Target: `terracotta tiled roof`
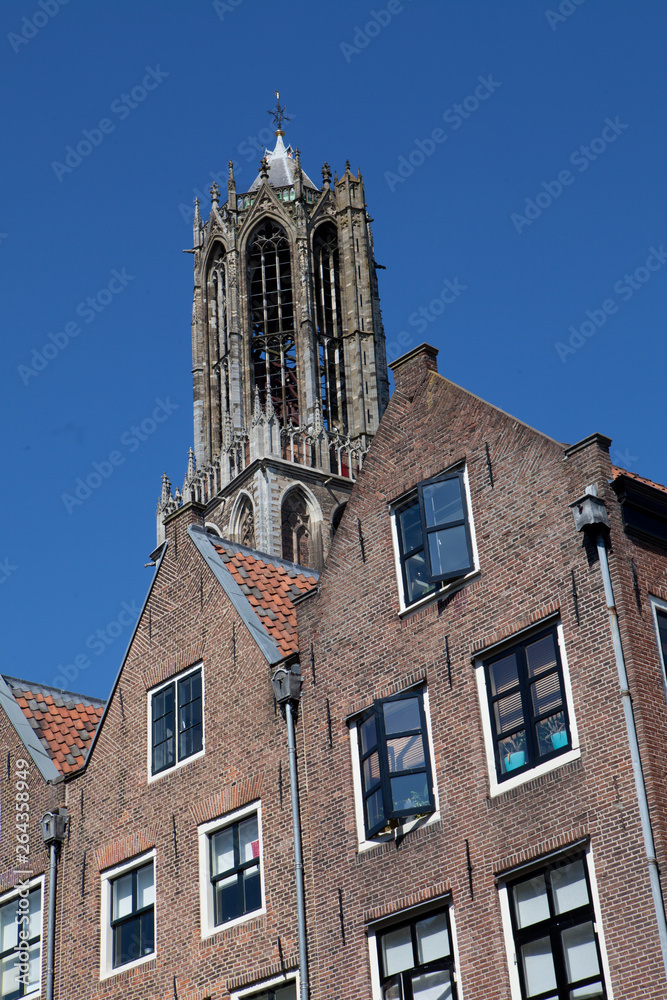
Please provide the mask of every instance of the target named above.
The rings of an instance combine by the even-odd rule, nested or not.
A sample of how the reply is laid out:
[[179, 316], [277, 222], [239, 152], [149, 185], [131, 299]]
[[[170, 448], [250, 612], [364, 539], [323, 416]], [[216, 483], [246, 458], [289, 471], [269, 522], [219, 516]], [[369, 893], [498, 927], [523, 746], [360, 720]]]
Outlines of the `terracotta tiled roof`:
[[213, 543], [215, 548], [259, 617], [270, 636], [285, 656], [298, 651], [296, 612], [292, 600], [314, 587], [319, 576], [308, 569], [280, 560], [272, 561], [270, 556], [221, 541]]
[[620, 467], [612, 466], [613, 478], [616, 479], [621, 476], [625, 476], [636, 481], [664, 492], [667, 492], [667, 486], [662, 485], [621, 468]]
[[82, 765], [104, 709], [104, 701], [6, 676], [4, 678], [17, 702], [56, 766], [64, 775], [77, 771]]

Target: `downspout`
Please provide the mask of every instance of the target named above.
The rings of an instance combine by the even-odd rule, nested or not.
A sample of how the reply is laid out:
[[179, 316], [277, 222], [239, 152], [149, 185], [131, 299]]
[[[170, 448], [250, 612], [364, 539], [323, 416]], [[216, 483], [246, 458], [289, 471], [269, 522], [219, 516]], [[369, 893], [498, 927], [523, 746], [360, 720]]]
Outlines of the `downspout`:
[[272, 683], [277, 702], [280, 706], [287, 724], [292, 821], [295, 863], [299, 960], [300, 992], [301, 1000], [309, 1000], [309, 988], [305, 899], [298, 783], [294, 722], [298, 714], [298, 706], [303, 677], [300, 672], [289, 669], [280, 668], [273, 674]]
[[588, 485], [584, 497], [572, 505], [576, 528], [580, 531], [585, 530], [593, 537], [597, 548], [609, 618], [626, 728], [630, 749], [632, 768], [638, 802], [645, 851], [665, 973], [667, 979], [667, 923], [653, 836], [633, 709], [609, 567], [605, 529], [610, 526], [604, 502], [597, 497], [597, 487]]
[[64, 839], [68, 821], [66, 811], [62, 806], [55, 810], [44, 815], [40, 822], [41, 830], [44, 842], [49, 849], [49, 893], [47, 941], [46, 1000], [53, 1000], [54, 994], [56, 905], [57, 877], [57, 863], [60, 847]]

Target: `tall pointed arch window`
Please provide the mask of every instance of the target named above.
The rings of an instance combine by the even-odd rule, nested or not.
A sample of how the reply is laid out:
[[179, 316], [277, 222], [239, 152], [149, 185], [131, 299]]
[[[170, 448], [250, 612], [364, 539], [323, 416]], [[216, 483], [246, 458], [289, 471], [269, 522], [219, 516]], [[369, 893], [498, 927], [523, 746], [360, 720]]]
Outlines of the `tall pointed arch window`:
[[236, 527], [236, 531], [237, 539], [241, 544], [250, 548], [255, 548], [255, 533], [254, 510], [251, 499], [246, 495], [242, 500], [237, 514]]
[[254, 383], [265, 406], [270, 399], [277, 414], [283, 423], [299, 423], [296, 349], [290, 253], [288, 239], [283, 229], [275, 222], [267, 219], [255, 233], [249, 245], [248, 258], [249, 301], [252, 339], [251, 348]]
[[221, 246], [214, 252], [208, 272], [207, 289], [209, 312], [209, 364], [211, 370], [217, 378], [219, 390], [213, 404], [214, 422], [221, 428], [224, 417], [230, 410], [229, 361], [229, 339], [227, 293], [228, 282], [227, 277], [227, 262], [225, 248]]
[[298, 488], [289, 492], [283, 501], [281, 513], [282, 547], [282, 554], [284, 559], [306, 566], [309, 566], [310, 518], [307, 501], [303, 493]]
[[337, 231], [334, 224], [327, 222], [316, 230], [313, 243], [320, 386], [324, 423], [328, 430], [347, 431], [346, 393], [342, 332], [342, 307], [339, 277], [339, 260]]

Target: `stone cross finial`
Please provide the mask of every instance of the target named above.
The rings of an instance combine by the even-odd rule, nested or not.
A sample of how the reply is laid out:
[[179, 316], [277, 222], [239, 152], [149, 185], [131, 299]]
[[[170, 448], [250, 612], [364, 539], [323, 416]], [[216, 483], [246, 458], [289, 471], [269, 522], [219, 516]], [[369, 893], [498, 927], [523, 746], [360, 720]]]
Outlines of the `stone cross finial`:
[[220, 195], [218, 184], [214, 181], [210, 188], [210, 193], [212, 206], [218, 207], [219, 199], [219, 193]]
[[350, 163], [349, 159], [347, 159], [345, 165], [346, 174], [350, 172]]
[[331, 180], [331, 169], [329, 163], [325, 162], [322, 167], [322, 175], [324, 185], [329, 185]]

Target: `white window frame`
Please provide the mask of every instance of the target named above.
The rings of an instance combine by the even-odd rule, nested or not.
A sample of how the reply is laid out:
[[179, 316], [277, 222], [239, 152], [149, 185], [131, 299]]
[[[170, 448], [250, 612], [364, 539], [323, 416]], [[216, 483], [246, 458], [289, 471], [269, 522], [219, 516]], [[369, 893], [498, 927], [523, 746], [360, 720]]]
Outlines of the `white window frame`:
[[432, 911], [447, 908], [450, 922], [452, 951], [454, 962], [454, 979], [459, 1000], [464, 1000], [463, 989], [460, 973], [461, 968], [456, 923], [455, 909], [450, 894], [431, 901], [425, 904], [420, 904], [401, 911], [368, 925], [367, 932], [369, 947], [369, 954], [372, 994], [372, 1000], [383, 1000], [378, 953], [377, 936], [393, 926], [421, 915], [427, 915]]
[[505, 646], [509, 647], [530, 639], [531, 633], [537, 633], [554, 622], [553, 617], [511, 636], [505, 642], [492, 646], [474, 659], [475, 676], [479, 699], [486, 759], [490, 785], [489, 794], [493, 798], [580, 758], [581, 751], [574, 707], [571, 681], [564, 640], [562, 623], [557, 621], [557, 636], [562, 668], [565, 699], [568, 713], [571, 742], [571, 748], [564, 753], [557, 756], [515, 776], [499, 781], [497, 776], [493, 735], [490, 714], [485, 664], [489, 657], [499, 651]]
[[480, 573], [480, 566], [472, 506], [467, 464], [458, 463], [442, 471], [439, 476], [462, 471], [474, 566], [466, 575], [436, 584], [433, 591], [416, 601], [406, 604], [401, 561], [401, 549], [399, 540], [397, 515], [401, 508], [418, 496], [418, 485], [391, 503], [389, 507], [396, 579], [399, 602], [399, 616], [409, 614], [434, 600], [456, 591]]
[[[261, 800], [257, 800], [232, 812], [198, 827], [200, 907], [200, 916], [201, 938], [205, 939], [266, 913], [266, 903], [264, 865], [264, 847]], [[214, 893], [210, 869], [210, 837], [221, 829], [236, 823], [253, 813], [257, 814], [259, 841], [259, 865], [261, 896], [261, 907], [217, 926], [214, 921], [215, 916]]]
[[662, 667], [662, 674], [663, 690], [667, 701], [667, 664], [663, 655], [657, 617], [657, 612], [660, 611], [667, 614], [667, 602], [649, 594], [649, 598], [651, 606], [651, 611], [654, 628], [659, 661]]
[[298, 970], [291, 970], [282, 975], [257, 983], [253, 985], [234, 992], [230, 994], [231, 1000], [250, 1000], [258, 994], [273, 987], [277, 987], [284, 986], [291, 982], [295, 982], [296, 996], [298, 999], [300, 995], [300, 978]]
[[[43, 983], [42, 970], [44, 951], [43, 947], [44, 943], [44, 914], [45, 910], [44, 905], [45, 877], [41, 874], [40, 876], [30, 879], [23, 888], [27, 888], [28, 893], [39, 886], [41, 903], [40, 914], [40, 960], [39, 964], [40, 974], [39, 983], [37, 989], [25, 994], [21, 1000], [28, 1000], [41, 996]], [[14, 888], [0, 897], [0, 907], [4, 906], [16, 899], [17, 903], [21, 893], [19, 888]]]
[[[101, 873], [101, 927], [100, 950], [100, 980], [106, 980], [118, 974], [156, 960], [158, 951], [157, 930], [157, 889], [156, 848], [150, 851]], [[153, 861], [154, 893], [154, 951], [150, 954], [114, 968], [113, 963], [113, 930], [111, 924], [111, 904], [112, 892], [111, 883], [119, 877], [148, 863]]]
[[[507, 881], [499, 881], [498, 888], [502, 925], [504, 936], [512, 1000], [522, 1000], [517, 956], [511, 918], [509, 897], [507, 882], [512, 881], [516, 873], [509, 872], [505, 877]], [[614, 1000], [609, 963], [602, 920], [598, 886], [593, 859], [591, 844], [581, 847], [585, 861], [591, 889], [591, 901], [594, 913], [594, 928], [598, 941], [602, 963], [601, 971], [609, 1000]], [[532, 866], [536, 873], [553, 861], [558, 860], [558, 855], [546, 857], [541, 864], [539, 857]], [[560, 854], [565, 858], [568, 853], [567, 847]]]
[[359, 851], [365, 851], [376, 847], [382, 843], [394, 840], [396, 835], [402, 836], [419, 826], [430, 826], [440, 820], [440, 809], [435, 762], [435, 756], [430, 715], [429, 694], [426, 684], [420, 683], [395, 694], [408, 694], [412, 691], [422, 691], [424, 712], [426, 721], [428, 748], [433, 786], [434, 812], [425, 817], [413, 819], [405, 823], [399, 823], [395, 831], [384, 834], [379, 834], [368, 840], [366, 834], [363, 806], [363, 797], [358, 732], [359, 719], [364, 712], [355, 713], [355, 717], [348, 720], [349, 725], [355, 813]]
[[[205, 755], [206, 747], [206, 734], [205, 717], [206, 701], [203, 660], [178, 673], [148, 690], [147, 695], [147, 767], [149, 784], [159, 780]], [[202, 700], [202, 749], [196, 753], [175, 762], [174, 764], [156, 774], [152, 774], [152, 702], [153, 696], [165, 688], [173, 684], [177, 693], [178, 687], [178, 681], [197, 670], [201, 670]], [[176, 703], [175, 718], [175, 745], [176, 755], [178, 755], [178, 707]]]

